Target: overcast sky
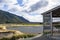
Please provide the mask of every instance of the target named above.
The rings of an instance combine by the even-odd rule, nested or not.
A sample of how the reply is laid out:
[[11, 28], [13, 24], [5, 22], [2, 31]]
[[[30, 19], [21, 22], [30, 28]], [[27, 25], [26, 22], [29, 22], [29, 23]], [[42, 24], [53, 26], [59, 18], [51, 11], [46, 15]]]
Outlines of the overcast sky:
[[40, 14], [47, 11], [59, 5], [60, 5], [60, 0], [0, 0], [0, 10], [8, 11], [9, 12], [13, 14], [15, 14], [19, 16], [21, 16], [28, 20], [32, 22], [42, 22], [43, 20], [43, 16]]

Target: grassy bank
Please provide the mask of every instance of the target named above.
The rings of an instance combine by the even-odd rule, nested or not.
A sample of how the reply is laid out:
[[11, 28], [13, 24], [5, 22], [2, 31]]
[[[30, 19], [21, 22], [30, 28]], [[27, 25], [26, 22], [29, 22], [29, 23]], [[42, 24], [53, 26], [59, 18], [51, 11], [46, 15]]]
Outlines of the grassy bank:
[[[17, 30], [6, 30], [6, 31], [3, 30], [2, 32], [0, 32], [0, 33], [4, 33], [2, 34], [3, 37], [0, 38], [0, 40], [16, 40], [16, 39], [20, 39], [20, 38], [30, 38], [36, 36], [36, 34], [26, 34], [26, 33], [22, 33], [23, 32], [17, 31]], [[13, 35], [11, 35], [11, 37], [10, 37], [10, 33], [13, 33]], [[7, 35], [7, 36], [4, 36], [5, 34]], [[6, 33], [8, 33], [6, 34]], [[1, 35], [1, 34], [0, 35]], [[8, 34], [8, 35], [7, 34]], [[8, 36], [8, 37], [7, 37]]]
[[14, 35], [13, 37], [9, 38], [4, 38], [0, 39], [1, 40], [16, 40], [20, 38], [30, 38], [36, 36], [33, 34], [26, 34], [22, 35]]

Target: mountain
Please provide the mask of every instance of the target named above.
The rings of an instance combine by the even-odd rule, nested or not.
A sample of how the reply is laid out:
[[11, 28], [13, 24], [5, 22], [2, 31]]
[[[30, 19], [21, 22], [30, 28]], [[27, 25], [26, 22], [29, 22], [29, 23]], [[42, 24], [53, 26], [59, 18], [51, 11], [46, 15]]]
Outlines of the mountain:
[[8, 12], [0, 10], [0, 23], [28, 23], [29, 21], [24, 18], [20, 16], [18, 16]]

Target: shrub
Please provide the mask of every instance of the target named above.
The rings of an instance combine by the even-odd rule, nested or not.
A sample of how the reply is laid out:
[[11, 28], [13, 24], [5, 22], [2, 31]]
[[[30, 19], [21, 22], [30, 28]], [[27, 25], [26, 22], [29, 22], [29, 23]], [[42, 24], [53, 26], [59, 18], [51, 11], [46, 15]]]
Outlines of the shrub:
[[11, 40], [8, 38], [3, 38], [1, 39], [0, 40]]
[[33, 34], [24, 34], [22, 35], [15, 35], [10, 38], [4, 38], [0, 39], [1, 40], [16, 40], [20, 38], [28, 38], [36, 36]]

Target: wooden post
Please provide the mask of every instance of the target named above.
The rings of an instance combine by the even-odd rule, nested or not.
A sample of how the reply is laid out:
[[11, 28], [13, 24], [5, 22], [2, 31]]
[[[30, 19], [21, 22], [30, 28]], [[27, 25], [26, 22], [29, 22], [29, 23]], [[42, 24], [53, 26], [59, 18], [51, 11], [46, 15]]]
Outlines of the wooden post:
[[51, 26], [51, 36], [53, 36], [53, 30], [52, 21], [53, 23], [52, 16], [52, 12], [50, 12], [51, 16], [51, 24], [50, 22]]

